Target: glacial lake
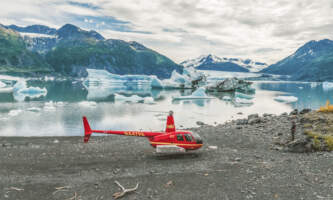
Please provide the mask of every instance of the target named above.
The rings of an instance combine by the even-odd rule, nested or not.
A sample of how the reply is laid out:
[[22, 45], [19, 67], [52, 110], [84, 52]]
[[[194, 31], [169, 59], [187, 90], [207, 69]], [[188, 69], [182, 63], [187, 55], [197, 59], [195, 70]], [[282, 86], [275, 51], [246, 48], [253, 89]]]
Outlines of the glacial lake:
[[[54, 81], [26, 80], [27, 86], [34, 87], [47, 88], [46, 96], [37, 97], [25, 96], [18, 96], [11, 92], [0, 92], [0, 136], [72, 136], [83, 135], [82, 116], [87, 116], [92, 129], [139, 130], [154, 130], [159, 131], [164, 129], [167, 112], [173, 110], [177, 129], [182, 129], [199, 126], [195, 122], [199, 121], [212, 125], [221, 123], [231, 120], [245, 117], [250, 114], [256, 113], [260, 114], [267, 113], [278, 114], [291, 111], [295, 108], [300, 109], [306, 108], [317, 109], [329, 100], [333, 103], [333, 88], [326, 87], [321, 83], [270, 81], [254, 81], [253, 86], [256, 90], [253, 95], [252, 104], [236, 104], [234, 93], [207, 93], [212, 99], [189, 100], [173, 101], [172, 96], [190, 95], [193, 90], [151, 90], [148, 84], [126, 84], [119, 82], [115, 82], [109, 85], [93, 85], [89, 88], [80, 81]], [[210, 75], [208, 80], [213, 81], [232, 76], [243, 77], [256, 77], [258, 74], [240, 73], [204, 72]], [[115, 99], [114, 93], [130, 96], [134, 94], [143, 97], [152, 97], [154, 101], [146, 102], [127, 102]], [[275, 100], [276, 96], [292, 96], [297, 97], [297, 101], [288, 103]], [[225, 96], [232, 100], [226, 100]]]

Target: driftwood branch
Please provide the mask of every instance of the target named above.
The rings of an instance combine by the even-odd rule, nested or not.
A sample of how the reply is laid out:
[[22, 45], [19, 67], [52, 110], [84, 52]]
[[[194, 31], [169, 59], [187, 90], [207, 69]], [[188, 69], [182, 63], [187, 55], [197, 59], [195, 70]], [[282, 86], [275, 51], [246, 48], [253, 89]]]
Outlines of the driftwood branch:
[[117, 181], [114, 182], [122, 189], [122, 192], [117, 192], [113, 194], [114, 199], [117, 199], [123, 197], [125, 194], [136, 191], [138, 188], [139, 184], [137, 182], [137, 185], [133, 188], [126, 189]]

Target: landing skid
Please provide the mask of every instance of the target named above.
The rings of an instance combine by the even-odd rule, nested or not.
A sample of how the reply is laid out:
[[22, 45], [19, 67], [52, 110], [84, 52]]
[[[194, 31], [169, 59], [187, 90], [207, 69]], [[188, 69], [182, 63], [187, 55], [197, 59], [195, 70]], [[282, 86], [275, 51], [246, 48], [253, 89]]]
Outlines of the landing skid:
[[160, 145], [156, 147], [156, 152], [154, 152], [158, 155], [162, 155], [175, 154], [182, 154], [186, 153], [186, 150], [184, 148], [176, 146], [177, 145]]

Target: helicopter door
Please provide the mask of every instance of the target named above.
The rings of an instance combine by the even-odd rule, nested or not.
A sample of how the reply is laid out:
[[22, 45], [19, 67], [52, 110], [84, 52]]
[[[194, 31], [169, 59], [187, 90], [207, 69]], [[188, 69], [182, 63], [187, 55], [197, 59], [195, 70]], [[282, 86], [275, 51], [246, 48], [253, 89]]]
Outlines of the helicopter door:
[[189, 134], [184, 134], [185, 142], [187, 144], [193, 144], [194, 142], [194, 141], [193, 137]]

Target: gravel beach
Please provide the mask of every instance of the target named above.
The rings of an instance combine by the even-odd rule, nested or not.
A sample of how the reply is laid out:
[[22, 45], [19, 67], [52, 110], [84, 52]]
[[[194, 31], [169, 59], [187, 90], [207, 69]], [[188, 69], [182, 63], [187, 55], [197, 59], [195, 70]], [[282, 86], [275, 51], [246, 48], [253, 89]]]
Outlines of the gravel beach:
[[[46, 199], [80, 199], [84, 200], [113, 199], [112, 195], [122, 190], [115, 184], [116, 180], [126, 188], [134, 188], [138, 182], [138, 189], [134, 192], [126, 194], [122, 199], [220, 199], [230, 200], [235, 199], [333, 199], [333, 152], [292, 153], [282, 145], [276, 145], [287, 143], [290, 137], [290, 114], [285, 114], [277, 116], [272, 115], [258, 116], [244, 116], [244, 120], [236, 120], [215, 126], [205, 125], [190, 130], [200, 134], [204, 141], [204, 146], [197, 151], [179, 155], [156, 155], [146, 138], [115, 136], [92, 136], [88, 144], [83, 144], [83, 137], [0, 137], [0, 199], [23, 199], [27, 200]], [[298, 121], [296, 131], [296, 139], [301, 138], [303, 130]]]

